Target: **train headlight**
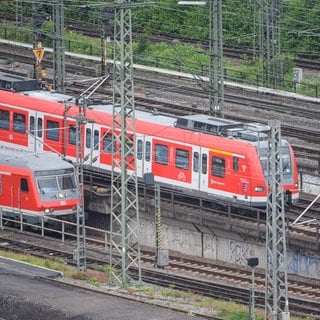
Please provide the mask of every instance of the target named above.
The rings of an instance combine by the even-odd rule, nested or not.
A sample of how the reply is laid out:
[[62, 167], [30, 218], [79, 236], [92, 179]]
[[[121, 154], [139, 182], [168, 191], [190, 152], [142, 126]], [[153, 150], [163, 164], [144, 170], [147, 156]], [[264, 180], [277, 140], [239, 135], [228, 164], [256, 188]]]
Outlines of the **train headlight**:
[[46, 214], [53, 213], [54, 209], [50, 208], [46, 208], [44, 211]]
[[64, 194], [63, 193], [59, 193], [58, 196], [59, 200], [60, 199], [64, 198]]
[[262, 186], [256, 186], [254, 189], [255, 192], [263, 192], [264, 191], [264, 187]]

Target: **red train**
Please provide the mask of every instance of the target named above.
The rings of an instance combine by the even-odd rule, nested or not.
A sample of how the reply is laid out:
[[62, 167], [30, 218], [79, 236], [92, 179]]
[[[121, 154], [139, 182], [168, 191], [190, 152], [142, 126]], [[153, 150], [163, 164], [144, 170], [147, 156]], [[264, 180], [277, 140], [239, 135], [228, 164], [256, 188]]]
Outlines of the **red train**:
[[32, 224], [40, 224], [43, 217], [43, 222], [48, 222], [48, 217], [58, 218], [62, 215], [64, 219], [69, 216], [74, 221], [79, 197], [75, 169], [73, 165], [60, 158], [55, 154], [50, 152], [36, 154], [36, 153], [23, 150], [1, 147], [0, 150], [0, 213], [2, 218], [14, 220], [25, 221]]
[[[240, 123], [201, 115], [176, 118], [136, 110], [136, 139], [135, 148], [136, 152], [135, 163], [138, 177], [142, 178], [145, 173], [153, 173], [156, 181], [164, 186], [210, 198], [218, 198], [253, 206], [265, 207], [267, 198], [266, 182], [267, 158], [267, 135], [261, 132], [263, 128], [259, 124], [244, 125]], [[75, 118], [78, 114], [78, 107], [74, 106], [67, 108], [63, 102], [58, 102], [53, 93], [37, 92], [22, 94], [0, 91], [0, 139], [5, 145], [23, 147], [37, 152], [54, 150], [74, 160], [76, 156], [76, 128]], [[89, 121], [83, 125], [83, 140], [85, 165], [92, 166], [97, 170], [110, 172], [112, 151], [111, 145], [112, 137], [112, 105], [93, 105], [88, 107], [86, 114]], [[284, 191], [294, 203], [298, 200], [299, 195], [298, 184], [298, 173], [294, 153], [288, 142], [283, 139], [282, 146]]]

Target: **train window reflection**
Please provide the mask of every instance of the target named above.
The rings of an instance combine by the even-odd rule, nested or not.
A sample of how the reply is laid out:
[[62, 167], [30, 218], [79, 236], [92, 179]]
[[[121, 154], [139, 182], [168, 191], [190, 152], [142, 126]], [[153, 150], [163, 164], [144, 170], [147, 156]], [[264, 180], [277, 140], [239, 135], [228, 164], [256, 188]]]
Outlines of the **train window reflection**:
[[59, 189], [62, 190], [67, 190], [74, 189], [76, 188], [76, 184], [74, 175], [64, 175], [62, 176], [58, 176]]
[[16, 132], [25, 133], [26, 131], [26, 119], [25, 115], [17, 113], [14, 113], [13, 116], [13, 130]]
[[38, 118], [38, 125], [37, 129], [38, 137], [42, 138], [40, 137], [42, 137], [43, 127], [43, 120], [40, 118]]
[[42, 171], [36, 172], [38, 186], [41, 193], [45, 193], [61, 191], [66, 190], [72, 190], [76, 189], [77, 184], [76, 183], [76, 178], [74, 173], [73, 170], [55, 170], [54, 175], [52, 174], [47, 174], [50, 172], [46, 171]]
[[55, 121], [49, 120], [47, 122], [47, 129], [46, 138], [50, 140], [57, 141], [59, 141], [59, 123]]
[[35, 118], [34, 116], [30, 116], [29, 122], [30, 124], [30, 134], [34, 136], [35, 134]]
[[194, 152], [193, 159], [193, 171], [195, 172], [199, 172], [200, 163], [199, 158], [199, 154], [198, 152]]
[[94, 149], [97, 150], [99, 149], [99, 139], [100, 141], [99, 136], [99, 132], [98, 130], [94, 130]]
[[[112, 135], [110, 134], [106, 134], [103, 139], [103, 150], [108, 153], [112, 153], [113, 149], [112, 141]], [[115, 144], [114, 146], [115, 148]], [[114, 151], [115, 149], [114, 147]]]
[[91, 130], [92, 129], [88, 128], [86, 130], [86, 148], [91, 148]]
[[225, 175], [225, 160], [226, 159], [214, 156], [212, 158], [212, 163], [211, 174], [214, 176], [223, 178]]
[[178, 168], [185, 169], [189, 169], [189, 152], [187, 150], [177, 149], [176, 152], [176, 167]]
[[168, 163], [168, 147], [164, 145], [158, 144], [156, 144], [155, 149], [155, 162], [160, 164], [167, 165]]
[[5, 110], [0, 110], [0, 128], [8, 130], [9, 128], [9, 112]]
[[76, 141], [77, 137], [76, 127], [74, 126], [69, 126], [69, 144], [76, 145]]
[[266, 172], [268, 168], [268, 159], [265, 157], [261, 157], [260, 160], [263, 171]]
[[143, 151], [143, 141], [139, 139], [137, 142], [137, 159], [140, 160], [142, 159]]
[[146, 147], [145, 154], [145, 160], [148, 162], [150, 162], [151, 156], [151, 144], [148, 140], [146, 143], [145, 149]]
[[43, 193], [54, 192], [59, 191], [58, 182], [55, 175], [50, 177], [39, 177], [37, 180], [40, 192]]
[[[285, 174], [291, 174], [292, 172], [292, 166], [291, 161], [290, 154], [282, 154], [282, 172]], [[263, 170], [266, 176], [268, 169], [268, 158], [266, 157], [261, 157], [260, 160], [262, 167]]]
[[21, 178], [20, 183], [20, 188], [22, 192], [29, 192], [28, 182], [27, 179], [23, 178]]
[[201, 169], [202, 174], [207, 174], [207, 156], [206, 154], [202, 154], [202, 158]]
[[292, 169], [290, 156], [289, 154], [285, 154], [283, 155], [282, 156], [282, 165], [283, 173], [288, 174], [292, 173]]

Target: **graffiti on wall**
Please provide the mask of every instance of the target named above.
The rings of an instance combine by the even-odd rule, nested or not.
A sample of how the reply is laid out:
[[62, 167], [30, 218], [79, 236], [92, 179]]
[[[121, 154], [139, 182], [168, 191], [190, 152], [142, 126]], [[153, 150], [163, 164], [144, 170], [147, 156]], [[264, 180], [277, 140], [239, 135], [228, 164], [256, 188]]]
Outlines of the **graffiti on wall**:
[[320, 278], [320, 259], [314, 256], [314, 255], [307, 252], [302, 253], [298, 252], [291, 252], [293, 253], [288, 253], [287, 258], [288, 256], [288, 272], [291, 273], [297, 274], [303, 276], [315, 278]]
[[242, 242], [234, 240], [230, 240], [229, 243], [229, 249], [228, 247], [229, 253], [229, 262], [237, 264], [247, 264], [247, 263], [246, 259], [250, 257], [251, 255], [250, 245], [244, 242]]

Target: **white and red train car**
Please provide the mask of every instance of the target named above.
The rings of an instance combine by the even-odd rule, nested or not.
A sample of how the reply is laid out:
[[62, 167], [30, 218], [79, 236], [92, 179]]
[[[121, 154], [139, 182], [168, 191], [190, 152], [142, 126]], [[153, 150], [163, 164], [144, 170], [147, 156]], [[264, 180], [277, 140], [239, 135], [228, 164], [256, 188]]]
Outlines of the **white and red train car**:
[[[267, 146], [266, 135], [259, 132], [259, 125], [245, 126], [241, 123], [200, 115], [175, 118], [154, 113], [136, 110], [135, 163], [138, 177], [142, 178], [145, 173], [153, 173], [156, 181], [164, 186], [210, 198], [217, 198], [253, 206], [262, 207], [266, 205], [267, 197], [266, 177], [267, 167]], [[37, 152], [54, 150], [73, 160], [76, 156], [76, 125], [75, 118], [80, 110], [77, 106], [67, 106], [61, 101], [57, 101], [52, 92], [33, 92], [22, 94], [0, 91], [0, 140], [4, 145], [24, 147]], [[111, 145], [112, 137], [112, 105], [90, 105], [85, 114], [90, 121], [83, 125], [83, 140], [85, 164], [97, 170], [110, 172], [112, 151]], [[287, 141], [282, 140], [283, 188], [293, 202], [298, 201], [299, 194], [297, 165], [292, 148]]]
[[51, 152], [46, 152], [37, 154], [29, 151], [10, 148], [0, 147], [0, 213], [2, 218], [8, 218], [12, 220], [22, 220], [32, 224], [40, 224], [42, 218], [44, 222], [48, 222], [48, 217], [59, 218], [63, 215], [63, 219], [70, 218], [70, 220], [75, 220], [79, 196], [79, 192], [77, 186], [77, 179], [74, 166]]

